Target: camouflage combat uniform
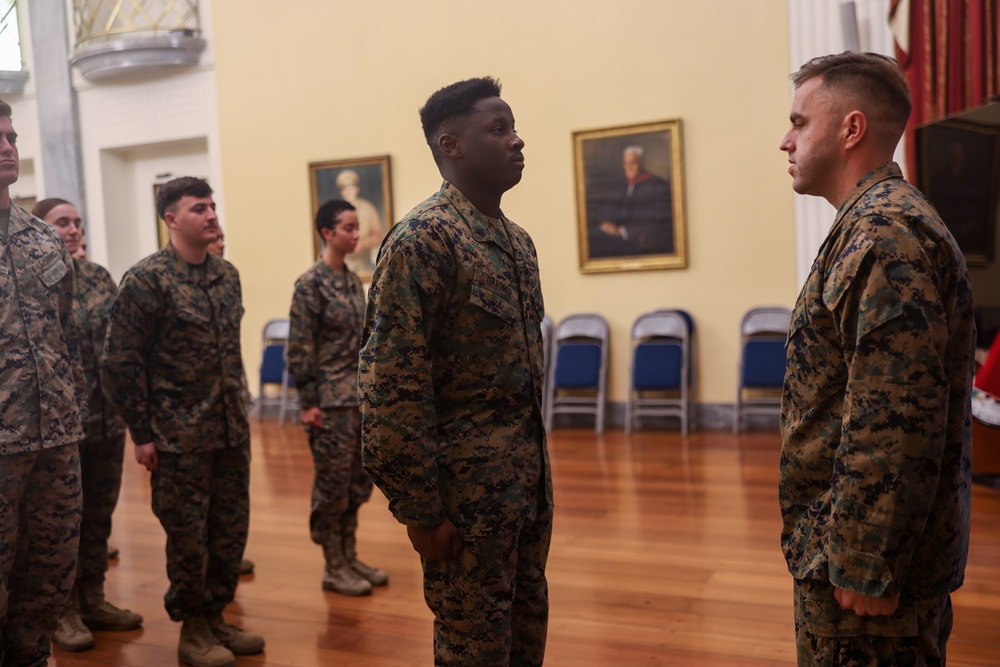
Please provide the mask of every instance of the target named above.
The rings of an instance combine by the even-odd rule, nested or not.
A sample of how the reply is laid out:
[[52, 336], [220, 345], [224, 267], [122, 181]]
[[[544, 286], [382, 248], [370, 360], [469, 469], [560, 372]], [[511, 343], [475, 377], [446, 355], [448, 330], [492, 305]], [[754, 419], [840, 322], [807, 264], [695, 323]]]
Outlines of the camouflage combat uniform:
[[357, 386], [358, 357], [365, 304], [361, 281], [354, 272], [337, 273], [322, 259], [297, 280], [290, 310], [290, 326], [287, 354], [288, 369], [295, 383], [303, 410], [319, 407], [322, 411], [323, 428], [308, 427], [315, 470], [310, 518], [311, 539], [320, 546], [338, 542], [346, 532], [353, 532], [359, 507], [370, 498], [373, 483], [361, 465], [360, 428]]
[[446, 517], [456, 525], [465, 546], [457, 559], [423, 562], [425, 599], [435, 615], [435, 662], [440, 665], [541, 665], [544, 654], [548, 609], [545, 573], [552, 519], [551, 481], [541, 411], [543, 364], [540, 327], [543, 309], [536, 254], [528, 233], [505, 218], [488, 219], [455, 187], [446, 181], [439, 192], [410, 212], [389, 234], [382, 247], [370, 291], [359, 377], [364, 461], [376, 484], [388, 496], [394, 517], [408, 526], [436, 526]]
[[45, 665], [50, 651], [49, 636], [72, 589], [77, 561], [81, 504], [79, 442], [84, 436], [78, 397], [83, 395], [83, 379], [72, 312], [73, 265], [65, 246], [55, 231], [14, 204], [11, 208], [7, 236], [0, 239], [0, 434], [0, 653], [6, 652], [3, 664]]
[[240, 341], [240, 323], [243, 313], [238, 272], [230, 263], [210, 253], [202, 266], [188, 265], [170, 245], [132, 267], [125, 275], [111, 314], [104, 368], [105, 391], [125, 419], [135, 444], [155, 443], [160, 468], [152, 474], [152, 507], [167, 535], [167, 570], [170, 587], [165, 597], [166, 609], [173, 620], [218, 613], [233, 599], [238, 579], [238, 568], [245, 547], [249, 517], [249, 427], [241, 399], [243, 372]]
[[[788, 343], [788, 362], [783, 399], [780, 502], [784, 523], [781, 545], [795, 584], [796, 635], [800, 665], [941, 665], [951, 622], [950, 593], [962, 584], [969, 537], [970, 481], [970, 398], [974, 345], [971, 287], [963, 256], [936, 212], [919, 191], [904, 182], [897, 166], [891, 162], [865, 176], [846, 198], [813, 266], [794, 311]], [[875, 597], [901, 595], [898, 610], [891, 616], [862, 617], [841, 609], [834, 597], [833, 586]]]
[[117, 412], [106, 400], [103, 394], [101, 373], [106, 333], [113, 303], [118, 292], [117, 287], [107, 270], [97, 264], [75, 258], [74, 297], [74, 318], [80, 334], [80, 350], [87, 387], [86, 401], [89, 409], [89, 417], [83, 425], [85, 438], [80, 447], [83, 496], [83, 511], [81, 527], [78, 579], [97, 579], [103, 584], [104, 575], [108, 568], [108, 539], [111, 533], [112, 517], [120, 493], [126, 425]]

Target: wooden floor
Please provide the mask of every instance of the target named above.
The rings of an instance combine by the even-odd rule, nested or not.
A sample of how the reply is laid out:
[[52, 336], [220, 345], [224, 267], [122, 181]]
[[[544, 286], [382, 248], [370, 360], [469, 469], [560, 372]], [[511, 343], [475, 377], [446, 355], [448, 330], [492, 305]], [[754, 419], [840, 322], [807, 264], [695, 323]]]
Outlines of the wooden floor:
[[[644, 432], [628, 437], [617, 431], [596, 438], [591, 431], [558, 430], [549, 438], [557, 511], [548, 571], [552, 604], [546, 665], [572, 667], [633, 665], [756, 667], [794, 665], [791, 586], [778, 546], [779, 522], [776, 495], [778, 436], [772, 431], [735, 437], [725, 432], [700, 432], [686, 439], [668, 431]], [[362, 511], [359, 539], [361, 557], [391, 574], [390, 585], [365, 598], [352, 599], [321, 591], [322, 552], [308, 538], [307, 519], [312, 470], [306, 440], [298, 426], [267, 423], [254, 428], [251, 527], [247, 556], [257, 562], [256, 574], [243, 577], [228, 619], [266, 636], [267, 652], [238, 660], [239, 665], [405, 667], [431, 664], [431, 617], [423, 603], [418, 560], [379, 492]], [[133, 462], [130, 450], [112, 541], [122, 552], [108, 574], [108, 599], [145, 615], [144, 629], [126, 633], [99, 633], [96, 649], [76, 655], [56, 651], [52, 663], [60, 667], [106, 665], [175, 666], [179, 626], [168, 619], [161, 603], [166, 587], [163, 532], [149, 509], [148, 475]], [[954, 596], [956, 623], [949, 649], [950, 667], [1000, 666], [1000, 492], [978, 487], [974, 493], [971, 554], [965, 587]]]

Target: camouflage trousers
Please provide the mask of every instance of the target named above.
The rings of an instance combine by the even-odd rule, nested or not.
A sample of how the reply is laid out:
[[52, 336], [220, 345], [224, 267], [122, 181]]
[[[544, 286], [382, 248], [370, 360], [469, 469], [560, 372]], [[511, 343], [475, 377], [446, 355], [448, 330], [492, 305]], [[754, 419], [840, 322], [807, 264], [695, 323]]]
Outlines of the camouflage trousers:
[[322, 410], [323, 428], [309, 427], [308, 432], [315, 472], [309, 521], [311, 539], [317, 544], [339, 543], [339, 536], [352, 532], [356, 527], [357, 509], [372, 496], [373, 483], [362, 466], [360, 436], [360, 410], [356, 407], [326, 409]]
[[79, 564], [76, 579], [95, 578], [103, 579], [108, 567], [108, 541], [112, 527], [112, 515], [119, 499], [122, 475], [125, 438], [123, 434], [87, 438], [80, 444], [80, 456], [83, 497], [83, 510], [80, 534]]
[[896, 613], [891, 616], [861, 617], [842, 609], [834, 598], [832, 586], [828, 583], [797, 581], [795, 585], [795, 613], [796, 641], [799, 667], [945, 667], [946, 644], [954, 623], [950, 596], [920, 600], [902, 599]]
[[73, 586], [77, 561], [81, 506], [80, 465], [78, 444], [73, 444], [39, 451], [0, 456], [0, 653], [4, 653], [3, 665], [46, 665], [50, 650], [49, 634], [54, 628]]
[[179, 454], [158, 451], [159, 467], [152, 475], [152, 509], [166, 532], [167, 573], [170, 585], [165, 597], [165, 607], [171, 619], [178, 622], [192, 616], [219, 612], [233, 600], [239, 576], [238, 570], [247, 540], [249, 517], [249, 474], [250, 452], [248, 447], [230, 447], [203, 452]]
[[552, 529], [552, 511], [540, 490], [538, 500], [524, 508], [522, 528], [518, 531], [483, 537], [462, 536], [464, 544], [458, 558], [439, 561], [422, 560], [425, 602], [434, 614], [434, 644], [435, 666], [529, 667], [543, 665], [548, 621], [548, 591], [545, 571]]

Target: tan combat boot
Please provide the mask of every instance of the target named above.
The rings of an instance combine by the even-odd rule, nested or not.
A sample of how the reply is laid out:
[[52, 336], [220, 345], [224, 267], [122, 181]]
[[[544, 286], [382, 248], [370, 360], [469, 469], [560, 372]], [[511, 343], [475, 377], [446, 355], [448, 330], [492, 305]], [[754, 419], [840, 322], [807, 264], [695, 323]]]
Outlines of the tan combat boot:
[[354, 571], [369, 582], [374, 586], [383, 586], [387, 584], [389, 579], [387, 574], [378, 568], [374, 568], [357, 559], [356, 546], [356, 538], [354, 532], [350, 532], [345, 534], [343, 542], [343, 552], [346, 560]]
[[361, 596], [371, 594], [372, 584], [357, 573], [348, 563], [344, 557], [342, 550], [341, 539], [339, 535], [334, 538], [329, 545], [324, 546], [324, 554], [326, 561], [322, 579], [322, 586], [324, 590], [333, 591], [346, 596]]
[[207, 620], [204, 616], [193, 616], [184, 620], [181, 630], [178, 648], [178, 661], [197, 667], [234, 667], [236, 663], [234, 653], [221, 644], [214, 636]]
[[58, 625], [52, 636], [53, 641], [62, 651], [77, 652], [92, 649], [95, 644], [95, 639], [92, 633], [83, 623], [76, 605], [76, 589], [74, 589], [63, 610], [58, 621]]
[[261, 635], [247, 632], [234, 625], [226, 623], [221, 613], [216, 615], [210, 613], [208, 619], [209, 626], [214, 637], [234, 654], [238, 656], [256, 654], [264, 650], [265, 640]]
[[121, 609], [106, 601], [104, 591], [104, 579], [102, 575], [98, 577], [89, 577], [79, 580], [77, 585], [79, 596], [80, 619], [90, 630], [115, 631], [125, 631], [135, 629], [141, 626], [143, 621], [142, 616], [127, 609]]

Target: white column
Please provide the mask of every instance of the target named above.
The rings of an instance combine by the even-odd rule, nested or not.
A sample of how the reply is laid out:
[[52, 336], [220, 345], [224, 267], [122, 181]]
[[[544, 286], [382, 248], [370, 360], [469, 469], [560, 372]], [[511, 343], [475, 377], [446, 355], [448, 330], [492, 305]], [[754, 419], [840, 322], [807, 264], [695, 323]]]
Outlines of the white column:
[[[790, 50], [790, 63], [793, 72], [813, 57], [845, 51], [845, 34], [841, 19], [843, 0], [789, 0]], [[836, 210], [822, 198], [809, 196], [795, 195], [796, 272], [798, 285], [804, 283], [816, 254], [836, 216]], [[857, 23], [858, 42], [860, 50], [894, 56], [893, 41], [888, 22], [890, 0], [855, 0], [854, 7]], [[897, 161], [902, 165], [901, 147], [897, 152]]]
[[87, 216], [83, 175], [79, 122], [76, 94], [72, 86], [67, 39], [68, 30], [66, 0], [32, 0], [29, 17], [33, 50], [41, 155], [44, 178], [44, 197], [58, 197], [73, 202], [87, 221]]

